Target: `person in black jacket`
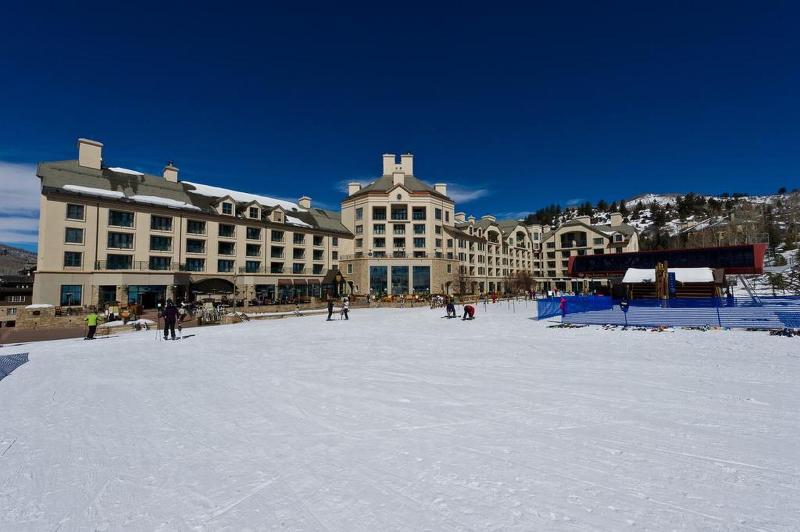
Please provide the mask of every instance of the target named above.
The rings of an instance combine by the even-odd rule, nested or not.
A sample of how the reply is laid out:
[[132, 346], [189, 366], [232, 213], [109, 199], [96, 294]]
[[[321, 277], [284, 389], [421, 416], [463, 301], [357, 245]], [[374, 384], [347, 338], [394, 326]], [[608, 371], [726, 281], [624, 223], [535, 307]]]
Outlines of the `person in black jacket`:
[[334, 307], [333, 299], [329, 297], [327, 306], [328, 314], [327, 321], [331, 321]]
[[171, 339], [176, 340], [175, 327], [178, 315], [178, 310], [173, 303], [172, 300], [168, 300], [163, 312], [164, 322], [164, 340], [168, 340], [168, 333], [171, 333]]

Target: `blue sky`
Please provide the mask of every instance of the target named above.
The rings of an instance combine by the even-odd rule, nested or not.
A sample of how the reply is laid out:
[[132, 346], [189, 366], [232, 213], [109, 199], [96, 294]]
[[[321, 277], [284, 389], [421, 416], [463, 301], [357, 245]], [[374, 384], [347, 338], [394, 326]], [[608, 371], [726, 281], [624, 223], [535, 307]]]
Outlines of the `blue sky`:
[[596, 2], [501, 4], [436, 8], [424, 3], [358, 7], [329, 3], [300, 7], [226, 4], [223, 10], [198, 4], [92, 3], [48, 5], [22, 2], [4, 6], [0, 50], [0, 242], [35, 242], [35, 186], [26, 183], [36, 161], [76, 158], [76, 137], [84, 136], [104, 141], [106, 163], [158, 173], [167, 160], [175, 160], [183, 178], [289, 198], [309, 194], [317, 204], [337, 206], [343, 181], [373, 179], [380, 171], [380, 153], [413, 151], [417, 176], [431, 182], [448, 182], [467, 213], [515, 216], [551, 203], [621, 199], [645, 192], [773, 192], [780, 186], [796, 187], [800, 170], [800, 41], [796, 27], [800, 6], [791, 2]]

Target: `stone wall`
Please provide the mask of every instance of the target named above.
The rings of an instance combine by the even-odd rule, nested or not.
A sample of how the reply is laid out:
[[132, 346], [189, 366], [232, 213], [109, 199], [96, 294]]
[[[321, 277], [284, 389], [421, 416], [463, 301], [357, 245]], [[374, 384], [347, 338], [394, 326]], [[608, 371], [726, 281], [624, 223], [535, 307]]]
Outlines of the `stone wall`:
[[59, 316], [55, 316], [55, 307], [31, 308], [20, 308], [17, 313], [16, 320], [16, 328], [21, 329], [54, 328], [69, 328], [73, 327], [78, 328], [85, 326], [85, 315], [79, 312], [69, 316], [65, 315]]

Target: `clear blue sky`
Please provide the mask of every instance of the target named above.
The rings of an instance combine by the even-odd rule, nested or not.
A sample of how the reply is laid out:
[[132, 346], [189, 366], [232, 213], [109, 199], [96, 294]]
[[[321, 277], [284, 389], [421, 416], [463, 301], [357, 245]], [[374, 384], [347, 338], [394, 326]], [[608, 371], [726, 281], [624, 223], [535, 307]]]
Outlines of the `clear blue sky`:
[[32, 1], [4, 5], [0, 47], [0, 164], [76, 158], [75, 138], [83, 136], [104, 141], [106, 162], [156, 173], [172, 158], [185, 178], [290, 198], [306, 194], [327, 205], [338, 205], [341, 181], [376, 177], [382, 152], [414, 152], [416, 173], [430, 182], [446, 181], [474, 194], [461, 207], [474, 215], [521, 213], [555, 202], [613, 200], [645, 192], [731, 192], [768, 193], [800, 183], [800, 4], [793, 2], [581, 2], [435, 8], [428, 3], [350, 8], [334, 2], [300, 8], [193, 4], [171, 7], [165, 3], [83, 3], [37, 8]]

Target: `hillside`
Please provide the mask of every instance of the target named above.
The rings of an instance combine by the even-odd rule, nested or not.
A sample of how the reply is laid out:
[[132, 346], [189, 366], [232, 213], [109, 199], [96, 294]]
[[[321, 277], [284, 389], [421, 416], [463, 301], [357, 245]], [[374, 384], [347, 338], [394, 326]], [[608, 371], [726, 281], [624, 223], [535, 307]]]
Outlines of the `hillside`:
[[37, 255], [25, 250], [11, 246], [0, 244], [0, 274], [15, 274], [27, 265], [36, 265]]

